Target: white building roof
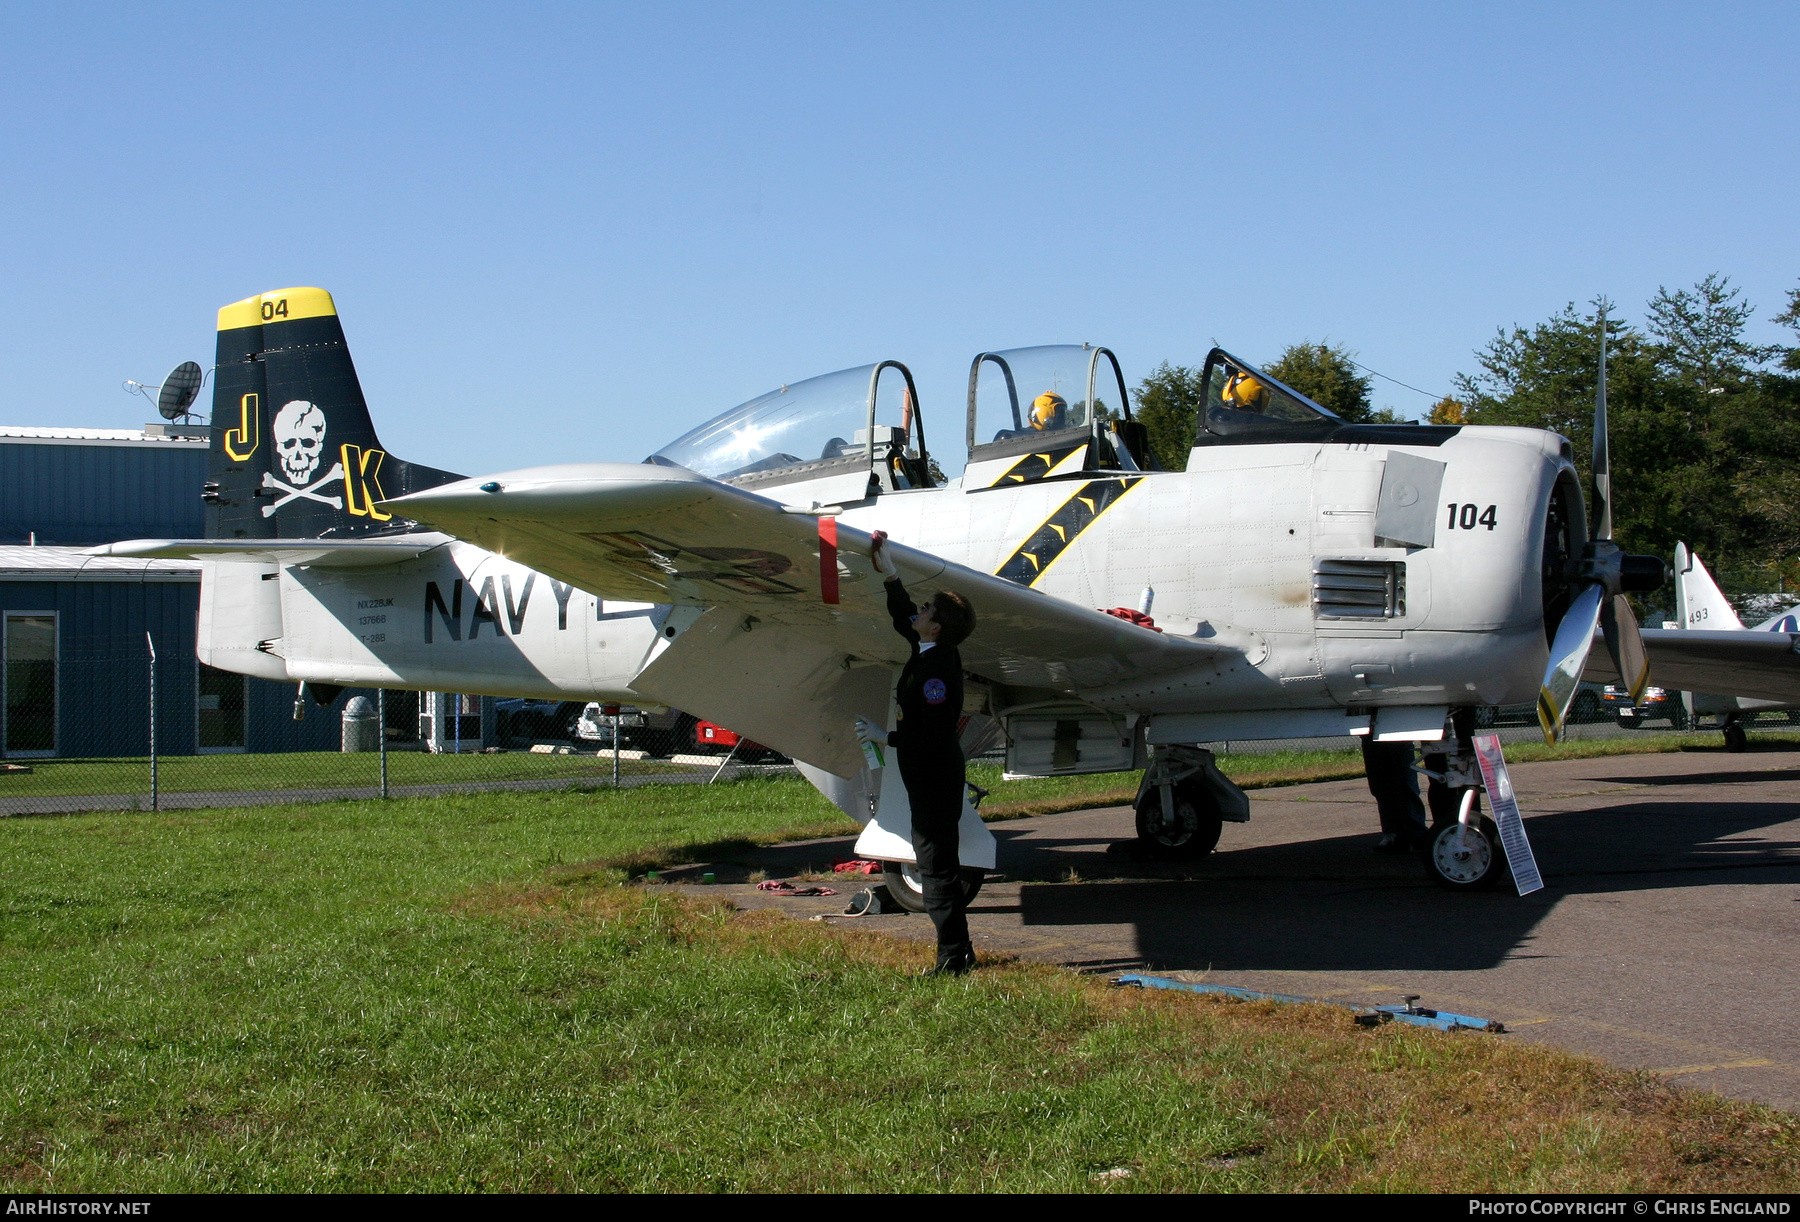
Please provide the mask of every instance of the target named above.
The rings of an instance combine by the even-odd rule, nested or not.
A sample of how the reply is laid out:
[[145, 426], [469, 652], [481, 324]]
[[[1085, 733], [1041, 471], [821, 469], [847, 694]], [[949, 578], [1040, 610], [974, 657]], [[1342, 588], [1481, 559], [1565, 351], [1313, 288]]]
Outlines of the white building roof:
[[169, 445], [206, 447], [209, 443], [207, 436], [162, 435], [148, 431], [165, 426], [150, 426], [138, 429], [103, 429], [51, 426], [47, 427], [0, 425], [0, 444], [15, 443], [98, 445]]
[[84, 547], [35, 546], [0, 546], [0, 581], [198, 581], [200, 572], [199, 562], [190, 560], [92, 557]]

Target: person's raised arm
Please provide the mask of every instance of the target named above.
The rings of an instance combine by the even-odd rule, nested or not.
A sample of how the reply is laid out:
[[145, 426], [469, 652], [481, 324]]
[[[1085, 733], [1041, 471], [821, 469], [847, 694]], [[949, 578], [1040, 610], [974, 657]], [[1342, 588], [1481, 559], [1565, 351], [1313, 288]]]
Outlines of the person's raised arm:
[[921, 639], [911, 623], [918, 610], [900, 581], [897, 569], [887, 551], [887, 534], [877, 530], [872, 537], [871, 560], [884, 579], [888, 607], [895, 631], [912, 644], [917, 645]]

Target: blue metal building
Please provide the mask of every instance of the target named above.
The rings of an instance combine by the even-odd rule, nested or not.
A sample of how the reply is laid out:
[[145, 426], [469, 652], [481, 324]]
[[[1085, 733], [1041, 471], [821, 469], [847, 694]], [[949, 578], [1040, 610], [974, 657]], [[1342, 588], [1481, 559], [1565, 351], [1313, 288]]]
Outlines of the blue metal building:
[[205, 426], [151, 425], [142, 430], [0, 427], [0, 544], [91, 545], [136, 537], [196, 538], [205, 533], [200, 492], [205, 475], [209, 442]]
[[[190, 561], [128, 560], [87, 556], [85, 547], [130, 538], [194, 538], [205, 533], [200, 495], [209, 443], [205, 429], [150, 425], [141, 431], [0, 427], [0, 688], [0, 748], [11, 757], [139, 757], [148, 751], [150, 648], [155, 648], [158, 753], [328, 751], [339, 746], [339, 708], [358, 691], [347, 691], [298, 722], [292, 718], [295, 688], [201, 666], [195, 654], [200, 568]], [[389, 700], [405, 731], [407, 702]]]

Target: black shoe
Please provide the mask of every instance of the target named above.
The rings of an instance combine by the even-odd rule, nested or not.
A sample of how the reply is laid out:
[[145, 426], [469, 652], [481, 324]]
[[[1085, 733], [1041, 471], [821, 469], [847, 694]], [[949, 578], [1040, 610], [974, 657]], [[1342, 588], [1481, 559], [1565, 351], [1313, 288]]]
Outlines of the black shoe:
[[971, 945], [965, 944], [959, 947], [939, 949], [936, 965], [921, 974], [926, 977], [945, 976], [963, 976], [976, 967], [975, 956]]
[[1412, 852], [1414, 848], [1412, 841], [1406, 836], [1396, 833], [1384, 833], [1372, 847], [1373, 851], [1379, 854], [1390, 855], [1403, 855]]

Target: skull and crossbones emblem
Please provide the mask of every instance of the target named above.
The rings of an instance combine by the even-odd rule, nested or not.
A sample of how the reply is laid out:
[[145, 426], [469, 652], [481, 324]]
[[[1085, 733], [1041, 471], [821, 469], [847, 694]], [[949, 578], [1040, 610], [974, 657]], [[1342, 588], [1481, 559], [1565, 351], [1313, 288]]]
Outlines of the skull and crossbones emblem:
[[323, 457], [327, 422], [323, 410], [311, 402], [294, 400], [284, 405], [275, 416], [272, 425], [278, 462], [288, 480], [283, 480], [271, 472], [264, 472], [262, 486], [266, 489], [276, 489], [285, 494], [271, 504], [262, 507], [263, 516], [268, 517], [292, 501], [303, 498], [342, 509], [342, 497], [322, 495], [318, 490], [345, 477], [342, 463], [334, 463], [322, 479], [309, 487]]

